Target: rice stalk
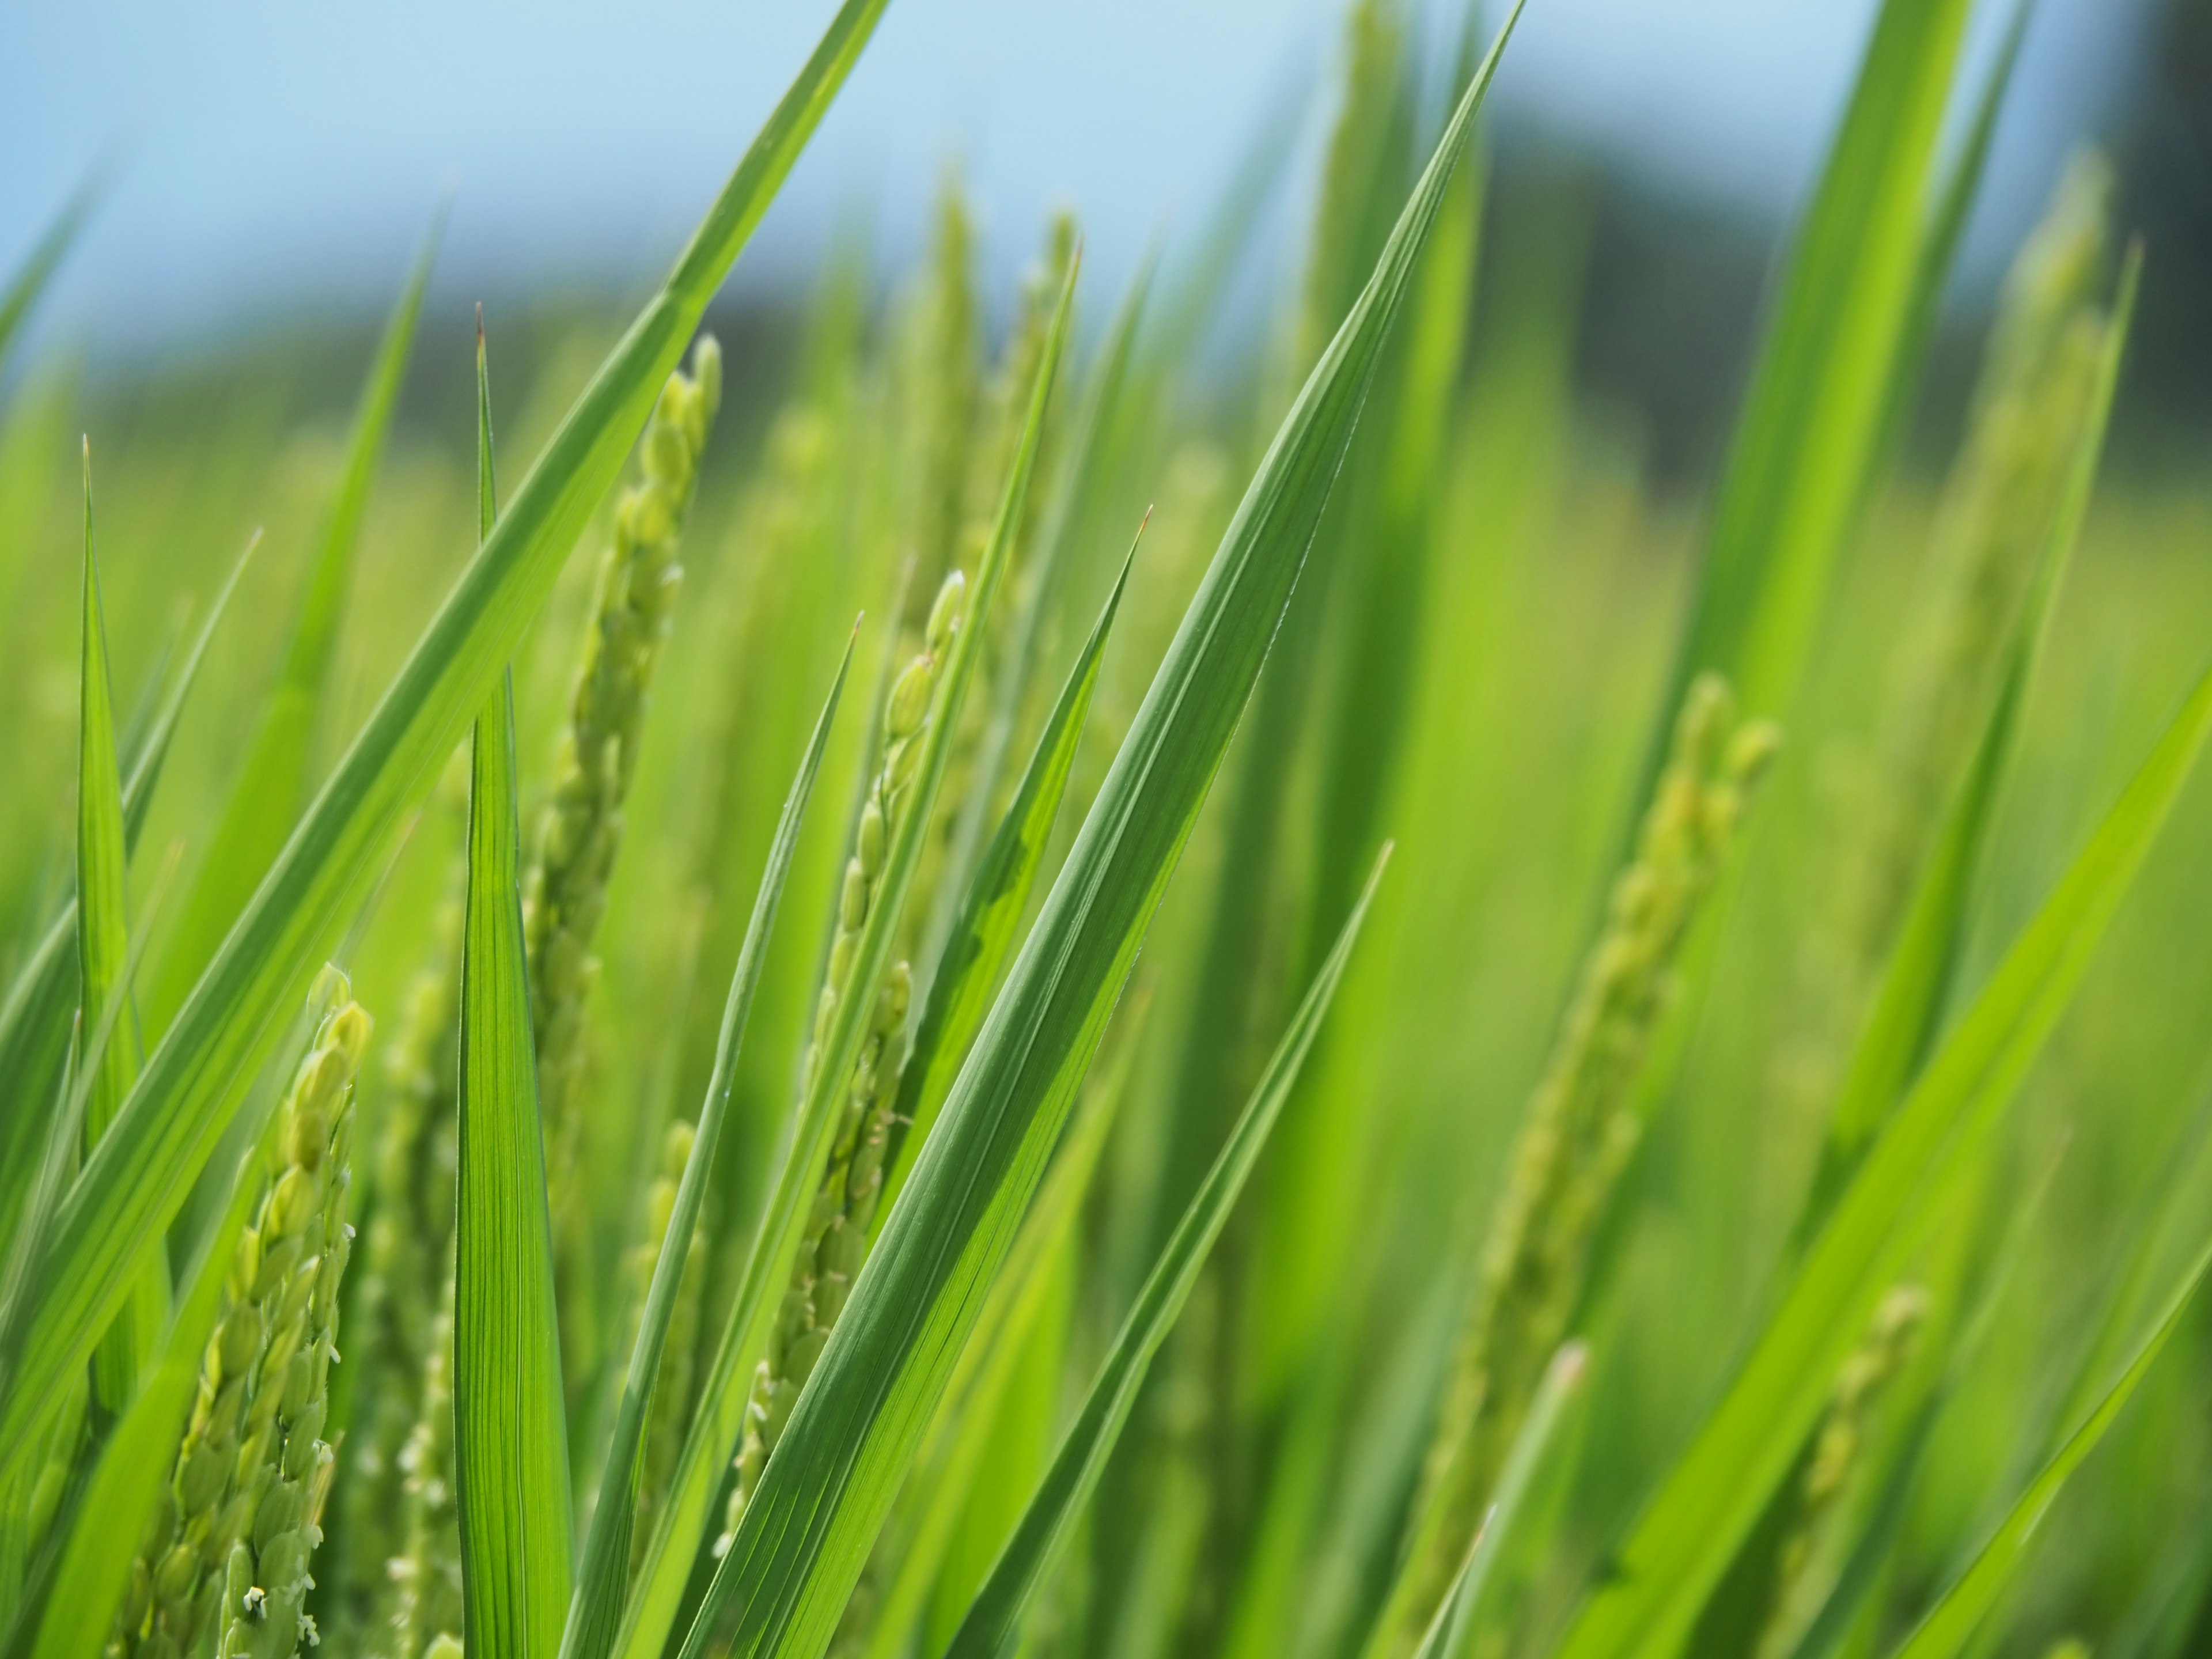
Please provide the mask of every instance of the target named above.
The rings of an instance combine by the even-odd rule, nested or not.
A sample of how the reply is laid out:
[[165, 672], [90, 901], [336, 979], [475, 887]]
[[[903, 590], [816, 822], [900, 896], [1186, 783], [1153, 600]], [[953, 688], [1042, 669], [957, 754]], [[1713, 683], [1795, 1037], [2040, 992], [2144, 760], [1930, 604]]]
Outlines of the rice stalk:
[[397, 1459], [402, 1481], [403, 1548], [387, 1565], [392, 1609], [375, 1650], [393, 1659], [426, 1659], [443, 1644], [460, 1644], [464, 1627], [463, 1570], [453, 1458], [454, 1279], [453, 1244], [448, 1239], [438, 1308], [426, 1342], [418, 1418]]
[[1709, 674], [1692, 683], [1676, 721], [1670, 753], [1628, 864], [1613, 883], [1605, 927], [1589, 956], [1511, 1158], [1507, 1184], [1489, 1226], [1472, 1307], [1462, 1333], [1420, 1483], [1407, 1559], [1368, 1652], [1372, 1656], [1407, 1652], [1433, 1615], [1473, 1538], [1511, 1443], [1551, 1357], [1565, 1339], [1583, 1288], [1593, 1243], [1613, 1188], [1641, 1132], [1636, 1087], [1670, 995], [1674, 971], [1690, 928], [1731, 847], [1749, 799], [1779, 743], [1771, 722], [1741, 720], [1727, 683]]
[[[717, 1558], [727, 1553], [743, 1512], [860, 1271], [881, 1193], [912, 988], [911, 965], [902, 959], [887, 970], [844, 1097], [835, 1138], [764, 1356], [756, 1370], [723, 1529], [713, 1547]], [[881, 750], [842, 878], [836, 927], [799, 1086], [802, 1099], [811, 1089], [881, 881], [887, 849], [904, 809], [929, 728], [939, 674], [963, 621], [967, 584], [957, 569], [945, 577], [929, 613], [922, 650], [900, 673], [888, 693], [882, 720]]]
[[213, 1628], [218, 1659], [286, 1659], [316, 1632], [305, 1611], [311, 1561], [336, 1462], [323, 1437], [340, 1290], [352, 1237], [348, 1224], [354, 1084], [372, 1025], [343, 974], [326, 967], [309, 998], [316, 1030], [275, 1119], [275, 1176], [236, 1248], [223, 1310], [203, 1362], [198, 1391], [164, 1499], [136, 1560], [109, 1652], [124, 1659], [190, 1659]]

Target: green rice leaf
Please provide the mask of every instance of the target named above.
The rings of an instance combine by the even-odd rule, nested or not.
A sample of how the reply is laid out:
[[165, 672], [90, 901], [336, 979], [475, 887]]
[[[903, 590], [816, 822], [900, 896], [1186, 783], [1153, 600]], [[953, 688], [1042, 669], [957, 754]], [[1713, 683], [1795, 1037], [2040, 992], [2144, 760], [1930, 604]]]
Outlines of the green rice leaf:
[[[659, 1253], [626, 1375], [571, 1609], [562, 1638], [562, 1659], [604, 1659], [617, 1636], [628, 1584], [636, 1495], [644, 1465], [653, 1392], [688, 1252], [665, 1246]], [[782, 810], [737, 962], [718, 1039], [714, 1066], [664, 1237], [670, 1241], [690, 1238], [697, 1224], [736, 1074], [736, 1063], [806, 808], [820, 767], [858, 637], [856, 625]]]
[[[33, 1159], [29, 1150], [44, 1133], [59, 1086], [67, 1050], [76, 976], [75, 902], [70, 900], [33, 952], [0, 1006], [0, 1097], [9, 1103], [0, 1116], [0, 1239], [11, 1237]], [[122, 793], [125, 854], [134, 853], [179, 718], [216, 628], [260, 539], [257, 532], [220, 592], [175, 682], [162, 701], [132, 761]]]
[[314, 744], [370, 491], [392, 426], [447, 211], [441, 206], [383, 335], [355, 417], [343, 468], [324, 525], [279, 680], [264, 704], [186, 901], [149, 996], [149, 1027], [161, 1030], [223, 938], [290, 833], [309, 790]]
[[2179, 1328], [2212, 1261], [2212, 1247], [2201, 1252], [2157, 1322], [2091, 1413], [2032, 1480], [1960, 1578], [1944, 1595], [1898, 1651], [1895, 1659], [1954, 1659], [1964, 1653], [2025, 1559], [2036, 1530], [2069, 1478], [2100, 1441]]
[[1505, 1558], [1564, 1412], [1587, 1376], [1588, 1352], [1580, 1343], [1569, 1343], [1555, 1356], [1534, 1398], [1500, 1475], [1495, 1498], [1478, 1530], [1466, 1561], [1414, 1654], [1414, 1659], [1470, 1659], [1499, 1562]]
[[723, 1613], [737, 1613], [736, 1655], [817, 1655], [829, 1636], [1013, 1235], [1251, 692], [1328, 497], [1379, 357], [1510, 28], [1510, 21], [1461, 102], [1366, 285], [1285, 419], [1206, 574], [1052, 890], [785, 1431], [685, 1642], [684, 1659], [697, 1659]]
[[1817, 1231], [1918, 1066], [1934, 1036], [1954, 977], [1975, 882], [2020, 716], [2059, 589], [2079, 538], [2093, 490], [2140, 280], [2141, 258], [2138, 251], [2130, 253], [2065, 484], [2029, 596], [2014, 623], [1998, 691], [1977, 750], [1938, 832], [1834, 1109], [1800, 1231], [1806, 1237]]
[[456, 1202], [453, 1390], [454, 1452], [468, 1650], [485, 1659], [521, 1659], [556, 1648], [569, 1597], [571, 1539], [568, 1451], [548, 1206], [522, 933], [511, 691], [504, 683], [476, 729], [468, 842], [469, 880], [462, 962]]
[[0, 1483], [17, 1477], [29, 1452], [24, 1431], [52, 1388], [84, 1362], [227, 1127], [246, 1082], [268, 1048], [276, 1016], [302, 984], [318, 946], [363, 894], [406, 813], [420, 800], [490, 694], [592, 510], [611, 484], [705, 307], [857, 58], [888, 0], [846, 0], [659, 291], [580, 396], [326, 784], [155, 1052], [112, 1128], [84, 1168], [45, 1240], [33, 1294], [0, 1326]]
[[720, 1474], [738, 1445], [754, 1368], [763, 1353], [836, 1133], [848, 1083], [867, 1028], [950, 758], [962, 703], [975, 670], [993, 600], [1001, 585], [1033, 471], [1046, 410], [1066, 338], [1079, 258], [1070, 264], [1030, 390], [1023, 433], [1000, 498], [994, 526], [976, 571], [972, 598], [935, 692], [908, 805], [902, 808], [838, 1006], [751, 1246], [664, 1511], [644, 1565], [620, 1645], [626, 1659], [657, 1653], [669, 1633]]
[[1632, 1652], [1672, 1655], [1813, 1429], [1836, 1373], [1881, 1293], [1938, 1212], [1951, 1181], [1980, 1158], [2069, 1000], [2113, 913], [2128, 890], [2212, 727], [2212, 671], [2199, 678], [2142, 767], [1899, 1105], [1805, 1255], [1728, 1390], [1644, 1512], [1604, 1582], [1590, 1595], [1560, 1651], [1565, 1659], [1606, 1659]]
[[1918, 277], [1929, 183], [1966, 11], [1966, 0], [1884, 0], [1845, 117], [1782, 282], [1720, 489], [1694, 609], [1662, 709], [1671, 712], [1698, 673], [1717, 670], [1734, 684], [1749, 713], [1785, 714], [1883, 422]]
[[1045, 1478], [955, 1635], [946, 1659], [994, 1659], [1013, 1651], [1028, 1605], [1055, 1562], [1127, 1419], [1152, 1360], [1174, 1325], [1287, 1098], [1331, 1000], [1388, 861], [1388, 846], [1225, 1143], [1146, 1280]]
[[1130, 564], [1127, 562], [1060, 694], [1010, 807], [976, 867], [935, 973], [902, 1079], [893, 1116], [908, 1125], [887, 1177], [878, 1222], [886, 1219], [985, 1017], [1027, 907], [1080, 743], [1107, 642], [1126, 586]]
[[948, 1382], [944, 1401], [916, 1461], [907, 1490], [920, 1500], [911, 1523], [901, 1529], [897, 1565], [878, 1609], [867, 1649], [868, 1659], [900, 1659], [932, 1600], [976, 1483], [983, 1477], [997, 1448], [1002, 1406], [1055, 1288], [1055, 1274], [1073, 1267], [1081, 1216], [1110, 1130], [1126, 1092], [1134, 1045], [1123, 1044], [1076, 1108], [1066, 1137]]
[[[128, 860], [121, 782], [94, 541], [88, 438], [82, 446], [84, 532], [80, 674], [76, 934], [80, 1030], [88, 1034], [101, 1024], [112, 1006], [119, 1024], [97, 1060], [82, 1063], [87, 1086], [82, 1135], [88, 1151], [106, 1131], [136, 1078], [141, 1054], [124, 975], [129, 952], [126, 888]], [[95, 1354], [94, 1395], [106, 1412], [120, 1413], [136, 1391], [137, 1376], [167, 1317], [167, 1276], [165, 1258], [157, 1245], [154, 1259]]]

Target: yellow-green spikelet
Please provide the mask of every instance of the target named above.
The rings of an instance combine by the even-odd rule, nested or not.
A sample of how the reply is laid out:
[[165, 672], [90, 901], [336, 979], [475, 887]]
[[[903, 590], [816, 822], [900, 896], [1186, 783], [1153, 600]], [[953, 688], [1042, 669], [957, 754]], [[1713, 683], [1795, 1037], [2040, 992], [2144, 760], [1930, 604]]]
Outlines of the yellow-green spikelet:
[[347, 1223], [354, 1085], [372, 1026], [343, 975], [326, 968], [309, 1002], [319, 1016], [308, 1052], [296, 1070], [275, 1125], [276, 1176], [236, 1247], [222, 1310], [204, 1358], [199, 1389], [163, 1503], [133, 1570], [110, 1653], [152, 1659], [189, 1659], [215, 1622], [221, 1659], [285, 1659], [312, 1629], [303, 1614], [309, 1567], [334, 1463], [322, 1437], [341, 1284], [351, 1243]]
[[1603, 1210], [1640, 1129], [1634, 1091], [1670, 992], [1673, 971], [1690, 926], [1733, 841], [1749, 795], [1778, 744], [1776, 728], [1764, 721], [1741, 722], [1726, 683], [1709, 673], [1691, 685], [1678, 718], [1668, 760], [1640, 829], [1632, 860], [1615, 880], [1604, 930], [1588, 959], [1519, 1140], [1483, 1253], [1474, 1303], [1462, 1333], [1414, 1512], [1411, 1557], [1370, 1653], [1402, 1652], [1433, 1613], [1468, 1547], [1543, 1370], [1567, 1334]]
[[464, 1627], [463, 1589], [458, 1508], [453, 1465], [453, 1280], [449, 1245], [444, 1288], [426, 1351], [418, 1419], [398, 1457], [403, 1477], [404, 1545], [389, 1566], [393, 1602], [387, 1627], [388, 1644], [378, 1647], [394, 1659], [424, 1659], [443, 1642], [459, 1643]]
[[696, 490], [699, 460], [720, 400], [721, 367], [719, 346], [708, 337], [694, 349], [691, 374], [672, 374], [642, 440], [644, 480], [624, 492], [616, 513], [614, 535], [600, 571], [594, 612], [526, 892], [526, 924], [533, 1026], [556, 1229], [575, 1226], [573, 1187], [581, 1128], [576, 1094], [585, 1007], [596, 970], [592, 950], [623, 830], [623, 809], [634, 775], [649, 687], [682, 572], [677, 560], [680, 533]]
[[[836, 1133], [764, 1357], [756, 1369], [724, 1529], [714, 1546], [717, 1556], [727, 1552], [740, 1517], [860, 1270], [881, 1193], [911, 988], [910, 964], [900, 960], [888, 969], [842, 1103]], [[854, 957], [878, 894], [891, 836], [901, 820], [927, 738], [938, 677], [963, 617], [965, 579], [956, 570], [946, 577], [929, 612], [923, 651], [902, 671], [888, 696], [884, 720], [882, 758], [869, 789], [842, 881], [835, 934], [802, 1075], [802, 1096], [810, 1091], [842, 1000], [848, 993]]]

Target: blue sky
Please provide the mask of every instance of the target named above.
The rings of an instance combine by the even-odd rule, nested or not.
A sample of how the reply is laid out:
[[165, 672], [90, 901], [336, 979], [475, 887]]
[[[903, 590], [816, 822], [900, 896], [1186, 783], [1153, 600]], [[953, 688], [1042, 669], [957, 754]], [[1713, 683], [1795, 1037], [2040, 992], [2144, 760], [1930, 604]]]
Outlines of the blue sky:
[[[43, 331], [128, 349], [325, 298], [381, 304], [446, 179], [459, 186], [440, 286], [490, 294], [557, 275], [639, 280], [666, 259], [813, 39], [831, 0], [205, 0], [0, 6], [0, 262], [12, 263], [74, 182], [103, 155], [117, 158], [116, 185], [50, 307]], [[1343, 0], [898, 0], [738, 279], [789, 281], [847, 216], [866, 215], [895, 253], [911, 240], [939, 167], [957, 156], [974, 181], [1001, 271], [1027, 251], [1043, 211], [1065, 200], [1083, 215], [1097, 272], [1110, 281], [1158, 230], [1197, 218], [1273, 100], [1327, 64]], [[1872, 0], [1530, 0], [1497, 89], [1502, 109], [1613, 150], [1663, 181], [1756, 208], [1784, 211], [1805, 185], [1856, 64]], [[2030, 214], [2071, 137], [2110, 120], [2143, 0], [2043, 0], [1983, 220], [1984, 267]]]

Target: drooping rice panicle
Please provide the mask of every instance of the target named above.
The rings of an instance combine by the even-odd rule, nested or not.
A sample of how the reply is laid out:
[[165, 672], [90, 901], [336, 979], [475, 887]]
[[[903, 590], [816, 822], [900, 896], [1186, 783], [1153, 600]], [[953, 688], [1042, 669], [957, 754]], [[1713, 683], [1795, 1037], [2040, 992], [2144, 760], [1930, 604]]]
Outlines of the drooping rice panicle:
[[584, 1015], [598, 968], [592, 950], [619, 845], [651, 683], [681, 575], [678, 542], [696, 489], [699, 461], [720, 400], [722, 373], [719, 345], [708, 336], [694, 349], [690, 374], [672, 374], [641, 441], [644, 480], [625, 491], [616, 511], [613, 537], [605, 558], [550, 798], [542, 814], [536, 859], [526, 881], [525, 908], [532, 1016], [557, 1248], [562, 1255], [567, 1310], [577, 1316], [565, 1346], [579, 1375], [589, 1373], [593, 1350], [588, 1318], [588, 1221], [577, 1185], [584, 1127], [579, 1090]]
[[1907, 1284], [1893, 1288], [1880, 1303], [1864, 1339], [1841, 1368], [1808, 1458], [1794, 1502], [1796, 1511], [1778, 1553], [1775, 1577], [1756, 1652], [1764, 1659], [1784, 1659], [1792, 1652], [1819, 1604], [1803, 1605], [1808, 1589], [1825, 1595], [1826, 1580], [1815, 1577], [1818, 1567], [1834, 1549], [1844, 1504], [1855, 1475], [1864, 1464], [1865, 1444], [1886, 1391], [1909, 1364], [1928, 1316], [1930, 1298], [1922, 1286]]
[[314, 1631], [304, 1611], [312, 1558], [336, 1462], [323, 1437], [340, 1290], [351, 1242], [347, 1223], [354, 1085], [372, 1026], [343, 974], [326, 967], [309, 999], [316, 1031], [279, 1109], [274, 1128], [274, 1179], [237, 1246], [223, 1310], [205, 1353], [197, 1398], [164, 1500], [134, 1566], [110, 1652], [125, 1659], [190, 1659], [212, 1628], [220, 1659], [287, 1659]]
[[1569, 1333], [1602, 1212], [1642, 1127], [1634, 1095], [1668, 1000], [1672, 975], [1689, 929], [1732, 844], [1750, 795], [1776, 750], [1779, 735], [1771, 722], [1740, 720], [1727, 684], [1708, 674], [1692, 684], [1677, 720], [1669, 756], [1627, 866], [1614, 881], [1604, 929], [1583, 968], [1577, 988], [1510, 1163], [1507, 1183], [1488, 1228], [1472, 1307], [1462, 1329], [1413, 1517], [1409, 1557], [1369, 1653], [1407, 1651], [1433, 1614], [1472, 1539], [1510, 1445], [1547, 1364]]
[[[860, 1269], [879, 1199], [912, 989], [911, 965], [902, 959], [887, 970], [840, 1110], [838, 1127], [764, 1358], [755, 1371], [724, 1528], [714, 1548], [726, 1553], [744, 1510]], [[929, 613], [922, 652], [901, 672], [888, 694], [882, 722], [881, 750], [843, 875], [835, 932], [800, 1083], [801, 1097], [810, 1091], [876, 896], [891, 836], [901, 817], [927, 734], [939, 674], [964, 617], [965, 580], [957, 569], [945, 577]]]

